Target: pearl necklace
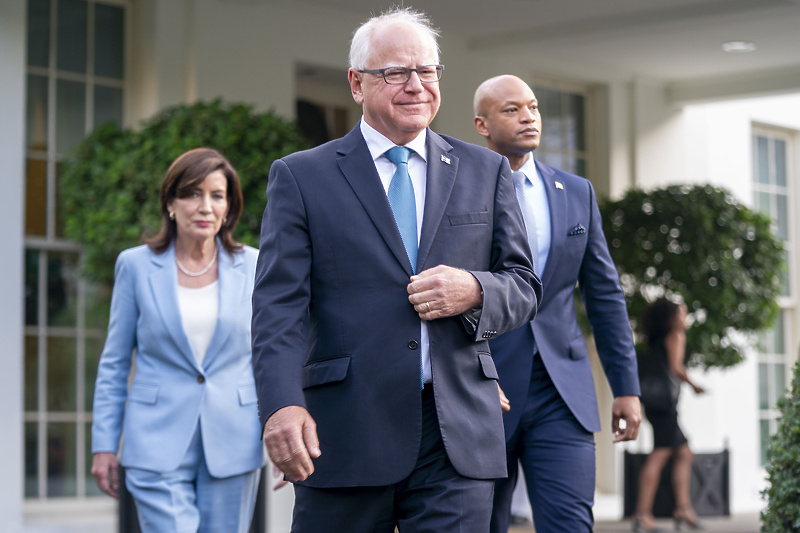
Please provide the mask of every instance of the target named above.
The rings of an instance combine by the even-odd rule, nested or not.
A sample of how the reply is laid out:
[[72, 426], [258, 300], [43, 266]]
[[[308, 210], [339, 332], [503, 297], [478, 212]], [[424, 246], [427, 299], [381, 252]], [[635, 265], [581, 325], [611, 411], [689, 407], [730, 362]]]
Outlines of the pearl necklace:
[[191, 277], [198, 277], [204, 274], [209, 271], [209, 270], [215, 262], [218, 254], [218, 250], [215, 250], [215, 254], [213, 255], [212, 259], [208, 265], [199, 272], [191, 272], [184, 267], [176, 255], [175, 260], [178, 267], [183, 273]]

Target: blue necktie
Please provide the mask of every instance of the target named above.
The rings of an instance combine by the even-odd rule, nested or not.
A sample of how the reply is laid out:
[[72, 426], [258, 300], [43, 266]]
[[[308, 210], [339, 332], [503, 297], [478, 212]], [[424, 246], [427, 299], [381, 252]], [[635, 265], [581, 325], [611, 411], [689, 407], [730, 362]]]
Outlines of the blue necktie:
[[396, 169], [389, 186], [387, 196], [413, 272], [415, 273], [418, 251], [416, 205], [413, 185], [408, 170], [408, 161], [411, 150], [405, 147], [395, 146], [386, 152], [386, 157], [396, 165]]
[[531, 252], [534, 271], [537, 275], [541, 277], [538, 265], [538, 242], [535, 218], [531, 204], [528, 200], [532, 193], [533, 185], [523, 172], [518, 171], [513, 173], [513, 178], [517, 197], [526, 227], [526, 231]]

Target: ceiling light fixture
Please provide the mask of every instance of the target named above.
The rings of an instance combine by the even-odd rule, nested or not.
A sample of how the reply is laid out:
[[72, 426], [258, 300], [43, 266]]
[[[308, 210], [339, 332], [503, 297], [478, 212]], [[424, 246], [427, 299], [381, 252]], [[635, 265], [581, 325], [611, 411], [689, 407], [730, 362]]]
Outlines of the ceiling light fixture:
[[751, 52], [757, 49], [755, 43], [749, 41], [735, 40], [726, 42], [721, 45], [724, 52], [737, 53], [742, 53]]

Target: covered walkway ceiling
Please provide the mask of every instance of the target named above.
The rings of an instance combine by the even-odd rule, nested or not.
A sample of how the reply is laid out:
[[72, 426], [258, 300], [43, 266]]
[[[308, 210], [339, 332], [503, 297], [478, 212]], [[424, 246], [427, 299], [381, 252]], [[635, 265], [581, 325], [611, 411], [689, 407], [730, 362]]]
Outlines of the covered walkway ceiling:
[[[560, 66], [569, 65], [569, 72], [586, 72], [587, 79], [652, 79], [666, 84], [669, 98], [678, 102], [775, 93], [800, 92], [800, 0], [430, 0], [416, 2], [412, 0], [404, 3], [424, 10], [448, 38], [458, 37], [472, 51], [532, 58], [530, 65], [559, 74]], [[398, 3], [390, 0], [295, 0], [360, 13], [374, 13]], [[723, 52], [722, 44], [731, 41], [747, 41], [756, 44], [756, 51], [745, 53]], [[281, 0], [245, 0], [251, 2], [277, 2]]]

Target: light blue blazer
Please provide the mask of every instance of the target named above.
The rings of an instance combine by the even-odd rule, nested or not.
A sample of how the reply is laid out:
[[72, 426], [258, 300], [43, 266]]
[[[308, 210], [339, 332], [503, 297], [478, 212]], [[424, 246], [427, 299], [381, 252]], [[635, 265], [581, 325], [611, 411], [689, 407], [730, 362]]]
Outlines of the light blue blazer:
[[[158, 256], [145, 245], [126, 250], [117, 259], [107, 339], [99, 363], [93, 407], [92, 452], [117, 452], [122, 437], [121, 465], [159, 472], [168, 472], [178, 467], [195, 432], [200, 430], [209, 473], [217, 478], [235, 475], [259, 468], [264, 462], [251, 357], [251, 300], [257, 251], [249, 246], [231, 256], [218, 243], [219, 249], [219, 319], [202, 366], [198, 364], [183, 328], [177, 296], [177, 271], [173, 246]], [[128, 382], [133, 367], [134, 376], [129, 391]]]

